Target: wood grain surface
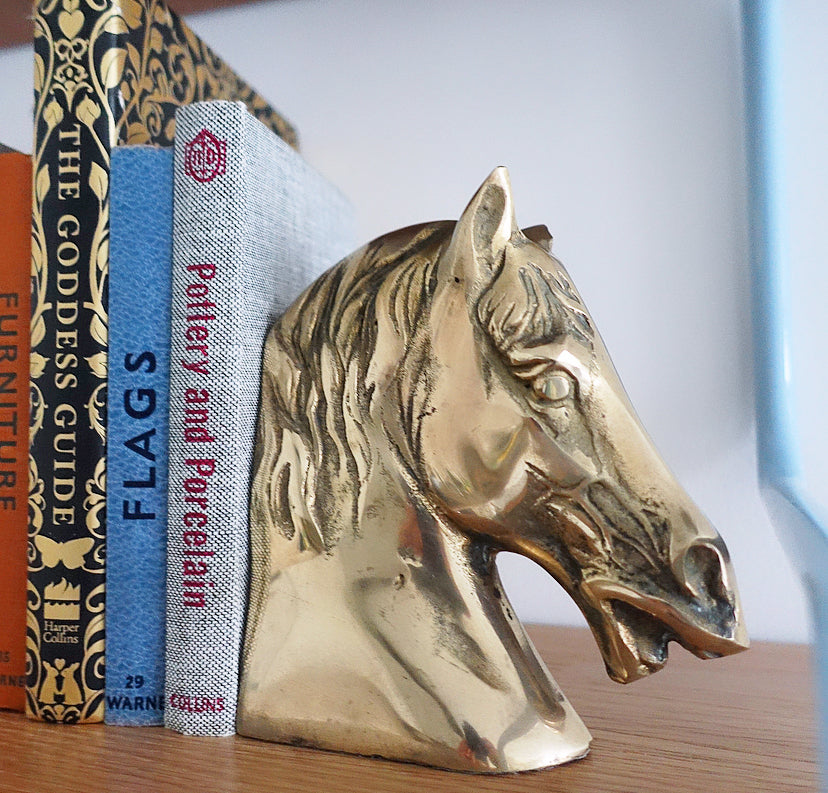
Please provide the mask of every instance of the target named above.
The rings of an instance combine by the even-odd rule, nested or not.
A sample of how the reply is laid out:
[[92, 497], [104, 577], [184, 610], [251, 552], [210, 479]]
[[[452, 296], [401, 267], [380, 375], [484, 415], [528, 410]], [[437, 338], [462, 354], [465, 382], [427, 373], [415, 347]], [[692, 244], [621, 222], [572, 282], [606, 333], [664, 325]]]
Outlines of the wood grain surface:
[[270, 744], [243, 738], [198, 738], [181, 736], [160, 728], [121, 728], [98, 725], [56, 726], [33, 722], [16, 713], [0, 712], [0, 792], [5, 793], [209, 793], [301, 791], [316, 793], [354, 793], [358, 791], [499, 791], [561, 793], [783, 793], [818, 790], [809, 647], [798, 645], [759, 644], [738, 656], [703, 663], [674, 645], [669, 665], [656, 675], [623, 688], [606, 677], [595, 645], [586, 629], [535, 627], [529, 631], [550, 669], [595, 737], [587, 759], [546, 771], [496, 777], [478, 777], [377, 760]]

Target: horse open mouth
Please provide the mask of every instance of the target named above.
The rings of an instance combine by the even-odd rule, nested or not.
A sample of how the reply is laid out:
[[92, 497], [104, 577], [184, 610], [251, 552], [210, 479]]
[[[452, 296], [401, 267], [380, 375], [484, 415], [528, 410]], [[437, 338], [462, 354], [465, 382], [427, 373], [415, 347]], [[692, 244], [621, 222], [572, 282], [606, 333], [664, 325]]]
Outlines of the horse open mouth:
[[748, 644], [739, 620], [722, 625], [710, 620], [690, 605], [682, 607], [667, 600], [638, 593], [616, 583], [594, 581], [591, 587], [603, 614], [600, 626], [596, 632], [609, 676], [619, 682], [628, 683], [657, 671], [668, 661], [668, 642], [675, 641], [699, 658], [708, 659], [731, 654], [746, 649]]
[[625, 683], [648, 675], [661, 669], [668, 660], [668, 643], [677, 637], [667, 626], [647, 612], [621, 600], [610, 600], [607, 605], [618, 636], [623, 648], [616, 647], [615, 655], [620, 664], [607, 662], [608, 672], [613, 679]]

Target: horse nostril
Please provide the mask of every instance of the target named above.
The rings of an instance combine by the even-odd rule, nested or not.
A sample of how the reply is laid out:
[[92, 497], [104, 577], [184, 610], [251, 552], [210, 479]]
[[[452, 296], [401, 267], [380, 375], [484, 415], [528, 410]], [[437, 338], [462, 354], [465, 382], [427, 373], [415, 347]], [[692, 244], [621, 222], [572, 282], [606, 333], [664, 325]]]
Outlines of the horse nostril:
[[720, 603], [724, 601], [732, 603], [736, 597], [729, 586], [727, 551], [710, 541], [702, 541], [693, 544], [685, 551], [674, 567], [677, 579], [688, 594], [702, 602]]
[[[684, 646], [701, 657], [711, 657], [740, 651], [749, 647], [749, 641], [741, 614], [741, 607], [730, 564], [728, 552], [721, 538], [699, 538], [673, 561], [672, 567], [679, 585], [690, 599], [686, 606], [697, 629], [701, 630], [703, 638], [689, 638]], [[713, 638], [723, 640], [711, 644]]]

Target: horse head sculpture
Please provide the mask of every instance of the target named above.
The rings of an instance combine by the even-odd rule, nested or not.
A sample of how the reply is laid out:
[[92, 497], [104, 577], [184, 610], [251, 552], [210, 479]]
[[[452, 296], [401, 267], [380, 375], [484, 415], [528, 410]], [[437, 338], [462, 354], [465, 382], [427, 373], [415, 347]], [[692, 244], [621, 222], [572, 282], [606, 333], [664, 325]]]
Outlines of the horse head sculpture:
[[339, 263], [314, 283], [273, 327], [266, 341], [251, 500], [252, 581], [239, 701], [238, 732], [254, 737], [466, 770], [494, 772], [543, 768], [585, 755], [590, 735], [542, 664], [507, 601], [494, 562], [498, 551], [513, 551], [531, 558], [556, 578], [585, 614], [612, 679], [626, 683], [661, 668], [672, 640], [704, 659], [736, 652], [748, 646], [733, 575], [724, 543], [667, 469], [633, 411], [591, 317], [563, 267], [549, 252], [549, 235], [542, 227], [520, 231], [515, 222], [507, 172], [499, 167], [484, 183], [459, 220], [411, 227], [381, 237]]

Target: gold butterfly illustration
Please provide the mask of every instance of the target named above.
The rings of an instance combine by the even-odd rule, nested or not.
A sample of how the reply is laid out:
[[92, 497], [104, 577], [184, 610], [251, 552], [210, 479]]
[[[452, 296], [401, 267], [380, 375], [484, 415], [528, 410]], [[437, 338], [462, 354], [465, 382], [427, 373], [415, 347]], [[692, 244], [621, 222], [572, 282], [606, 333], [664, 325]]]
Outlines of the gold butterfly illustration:
[[79, 538], [60, 543], [42, 535], [37, 535], [33, 540], [42, 557], [44, 566], [49, 568], [54, 567], [61, 562], [69, 569], [76, 569], [83, 566], [85, 555], [93, 548], [94, 540], [90, 538]]

